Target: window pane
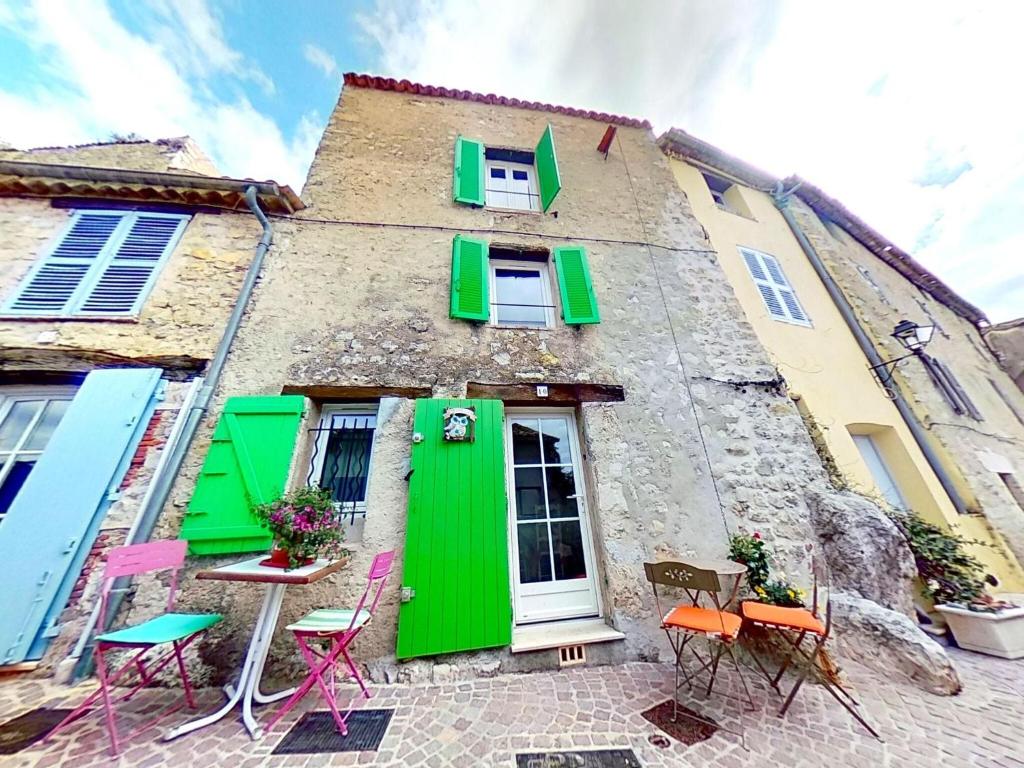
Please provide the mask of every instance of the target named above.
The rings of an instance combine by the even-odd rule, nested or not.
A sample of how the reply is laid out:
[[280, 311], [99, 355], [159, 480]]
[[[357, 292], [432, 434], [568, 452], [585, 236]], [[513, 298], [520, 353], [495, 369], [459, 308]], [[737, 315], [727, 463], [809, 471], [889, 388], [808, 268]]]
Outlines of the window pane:
[[538, 420], [513, 421], [512, 428], [513, 461], [516, 465], [541, 463]]
[[580, 523], [577, 521], [551, 522], [551, 532], [554, 558], [555, 580], [563, 580], [583, 578], [587, 577], [583, 548]]
[[520, 582], [524, 584], [551, 581], [551, 566], [547, 523], [522, 523], [517, 525], [518, 531], [519, 562]]
[[513, 180], [520, 181], [528, 181], [528, 175], [526, 171], [520, 170], [513, 170]]
[[49, 442], [54, 430], [63, 417], [70, 403], [70, 400], [53, 400], [48, 403], [42, 416], [25, 445], [25, 450], [43, 450]]
[[338, 502], [347, 503], [365, 502], [366, 488], [374, 429], [371, 424], [375, 421], [374, 417], [368, 416], [355, 417], [349, 416], [339, 420], [334, 424], [328, 438], [320, 483], [320, 487], [330, 489], [333, 499]]
[[541, 424], [543, 438], [544, 462], [550, 464], [568, 464], [572, 462], [567, 423], [565, 419], [542, 419]]
[[497, 321], [502, 324], [515, 325], [545, 325], [547, 314], [544, 305], [544, 297], [541, 272], [537, 270], [519, 270], [495, 268], [495, 279], [497, 311]]
[[0, 515], [6, 514], [18, 492], [21, 488], [34, 465], [34, 460], [25, 460], [16, 462], [0, 487]]
[[0, 451], [8, 451], [13, 449], [27, 428], [29, 424], [45, 402], [41, 400], [33, 401], [19, 401], [14, 403], [0, 427]]
[[549, 467], [545, 468], [547, 483], [549, 513], [551, 518], [570, 517], [579, 517], [578, 499], [569, 497], [576, 496], [576, 486], [573, 470], [571, 466], [563, 467]]
[[514, 473], [515, 505], [518, 520], [546, 519], [546, 513], [542, 469], [538, 468], [515, 468]]
[[505, 169], [499, 168], [490, 168], [490, 174], [491, 178], [498, 179], [506, 179], [506, 173]]

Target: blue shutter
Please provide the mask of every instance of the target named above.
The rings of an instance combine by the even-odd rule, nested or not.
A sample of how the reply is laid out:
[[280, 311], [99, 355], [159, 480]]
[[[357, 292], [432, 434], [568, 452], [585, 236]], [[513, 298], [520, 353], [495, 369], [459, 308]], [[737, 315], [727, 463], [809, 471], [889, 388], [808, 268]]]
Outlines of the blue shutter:
[[41, 657], [52, 632], [52, 625], [64, 607], [111, 499], [120, 483], [152, 413], [162, 373], [161, 369], [105, 369], [89, 373], [0, 525], [0, 561], [4, 568], [4, 587], [0, 594], [0, 665]]
[[107, 211], [80, 211], [75, 214], [66, 231], [50, 253], [41, 258], [6, 306], [5, 312], [26, 315], [63, 316], [130, 316], [138, 313], [155, 280], [160, 268], [175, 246], [188, 220], [187, 215]]

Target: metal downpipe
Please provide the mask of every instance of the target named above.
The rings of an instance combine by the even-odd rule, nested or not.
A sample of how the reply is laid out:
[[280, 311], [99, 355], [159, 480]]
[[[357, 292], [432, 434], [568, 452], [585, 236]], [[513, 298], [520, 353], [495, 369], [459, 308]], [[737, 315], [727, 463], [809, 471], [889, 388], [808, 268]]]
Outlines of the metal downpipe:
[[[773, 200], [841, 315], [871, 366], [881, 366], [883, 361], [856, 317], [848, 301], [824, 265], [816, 251], [788, 208], [789, 196], [793, 190], [783, 191], [781, 181], [772, 193]], [[932, 447], [923, 427], [904, 398], [898, 386], [892, 386], [893, 402], [914, 438], [926, 460], [959, 514], [965, 514], [967, 510], [965, 503]]]
[[[134, 544], [148, 541], [170, 494], [193, 439], [207, 410], [224, 368], [230, 350], [258, 278], [267, 252], [273, 240], [273, 230], [269, 221], [259, 206], [256, 187], [250, 185], [245, 192], [245, 199], [249, 209], [262, 226], [262, 234], [217, 348], [204, 377], [204, 383], [188, 414], [180, 436], [167, 460], [166, 470], [160, 475], [148, 496], [148, 502], [140, 512], [134, 534], [125, 544]], [[101, 632], [108, 630], [119, 609], [130, 581], [126, 579], [123, 584], [116, 581]], [[87, 668], [91, 666], [92, 645], [81, 656], [72, 676], [73, 680], [85, 675]]]

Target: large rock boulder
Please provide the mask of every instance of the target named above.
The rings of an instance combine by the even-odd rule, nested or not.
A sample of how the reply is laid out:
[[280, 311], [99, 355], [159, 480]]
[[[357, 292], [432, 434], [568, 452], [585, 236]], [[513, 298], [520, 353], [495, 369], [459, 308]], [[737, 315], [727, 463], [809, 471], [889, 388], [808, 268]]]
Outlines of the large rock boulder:
[[956, 669], [944, 648], [920, 630], [914, 621], [899, 612], [885, 608], [873, 601], [846, 592], [834, 592], [831, 597], [833, 629], [841, 655], [855, 660], [892, 678], [900, 678], [935, 694], [952, 695], [961, 691], [961, 683]]
[[806, 493], [811, 524], [828, 564], [833, 588], [865, 598], [911, 618], [915, 616], [913, 598], [916, 569], [913, 555], [900, 531], [884, 512], [867, 498], [850, 492], [825, 492], [809, 488]]

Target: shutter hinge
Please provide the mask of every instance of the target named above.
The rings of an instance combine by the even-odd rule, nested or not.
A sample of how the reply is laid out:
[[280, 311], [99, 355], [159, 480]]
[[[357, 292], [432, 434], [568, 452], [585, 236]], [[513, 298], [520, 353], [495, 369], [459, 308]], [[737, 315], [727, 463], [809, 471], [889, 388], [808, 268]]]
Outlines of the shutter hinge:
[[106, 500], [112, 503], [117, 501], [121, 498], [122, 494], [119, 489], [109, 489], [106, 495]]
[[46, 638], [53, 638], [58, 636], [60, 631], [61, 625], [55, 617], [41, 633], [41, 637]]
[[400, 603], [409, 603], [414, 598], [416, 593], [414, 589], [410, 587], [402, 587], [400, 593]]

